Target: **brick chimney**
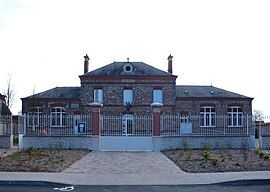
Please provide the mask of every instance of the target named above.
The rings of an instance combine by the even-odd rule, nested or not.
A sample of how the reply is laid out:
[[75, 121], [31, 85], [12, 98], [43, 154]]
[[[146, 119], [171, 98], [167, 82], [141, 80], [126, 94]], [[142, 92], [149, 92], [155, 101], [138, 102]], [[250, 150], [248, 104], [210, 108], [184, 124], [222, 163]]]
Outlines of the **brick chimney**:
[[89, 61], [90, 59], [87, 54], [84, 56], [84, 74], [88, 72], [89, 65]]
[[171, 73], [172, 75], [172, 60], [173, 56], [170, 54], [168, 57], [168, 73]]

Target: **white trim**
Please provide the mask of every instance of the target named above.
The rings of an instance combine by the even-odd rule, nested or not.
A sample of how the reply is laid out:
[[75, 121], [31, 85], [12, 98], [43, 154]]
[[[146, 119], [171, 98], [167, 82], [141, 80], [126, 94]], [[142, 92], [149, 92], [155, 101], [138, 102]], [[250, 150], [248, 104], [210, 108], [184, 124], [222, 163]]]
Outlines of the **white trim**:
[[[200, 108], [200, 122], [200, 127], [205, 128], [211, 128], [216, 127], [216, 116], [215, 107], [209, 106], [204, 106]], [[209, 111], [207, 110], [208, 108], [209, 110]], [[201, 111], [202, 110], [203, 108], [203, 111]], [[214, 109], [213, 111], [211, 110]], [[203, 125], [201, 125], [202, 124], [203, 122]]]
[[[231, 111], [228, 111], [228, 127], [243, 127], [243, 122], [244, 120], [243, 115], [243, 111], [242, 107], [238, 106], [230, 106], [228, 109], [228, 110], [231, 109]], [[237, 124], [234, 124], [234, 118], [236, 118], [236, 122], [235, 123]], [[236, 111], [233, 110], [236, 109]], [[239, 110], [240, 108], [241, 110], [241, 111]], [[240, 120], [241, 118], [241, 122]]]
[[[66, 108], [64, 107], [52, 107], [51, 112], [51, 126], [55, 128], [63, 127], [67, 127], [66, 126], [64, 123], [64, 118], [66, 114]], [[56, 119], [55, 123], [57, 124], [54, 125], [52, 124], [53, 122], [54, 117]], [[60, 123], [59, 125], [57, 120], [59, 118], [59, 124]], [[56, 109], [60, 109], [60, 111], [57, 111], [58, 110]], [[58, 117], [59, 116], [56, 115], [61, 115]], [[56, 111], [52, 111], [55, 110], [56, 110]]]

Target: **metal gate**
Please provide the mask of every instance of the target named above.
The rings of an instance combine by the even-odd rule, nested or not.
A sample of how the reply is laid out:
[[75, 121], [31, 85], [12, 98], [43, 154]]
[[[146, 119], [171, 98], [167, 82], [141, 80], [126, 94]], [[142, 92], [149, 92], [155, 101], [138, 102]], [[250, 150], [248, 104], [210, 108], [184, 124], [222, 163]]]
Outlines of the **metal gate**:
[[125, 114], [122, 116], [102, 116], [100, 126], [101, 124], [101, 135], [99, 139], [99, 149], [103, 151], [152, 151], [153, 147], [152, 128], [152, 116], [135, 116], [131, 114]]

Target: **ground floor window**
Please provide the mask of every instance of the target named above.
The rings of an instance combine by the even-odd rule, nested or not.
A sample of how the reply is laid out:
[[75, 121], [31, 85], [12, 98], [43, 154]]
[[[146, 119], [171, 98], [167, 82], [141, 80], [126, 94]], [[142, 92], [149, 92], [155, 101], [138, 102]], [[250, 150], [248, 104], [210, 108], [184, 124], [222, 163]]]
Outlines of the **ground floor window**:
[[243, 114], [242, 107], [237, 106], [233, 106], [228, 108], [228, 123], [230, 127], [242, 127], [243, 125]]
[[203, 127], [215, 127], [216, 123], [216, 115], [215, 108], [213, 107], [207, 106], [203, 106], [205, 107], [201, 107], [200, 112], [200, 126]]
[[27, 123], [28, 127], [40, 127], [42, 124], [42, 115], [43, 111], [42, 107], [30, 107], [28, 111], [29, 111], [27, 115]]
[[63, 127], [67, 124], [65, 123], [66, 117], [66, 109], [63, 107], [53, 107], [51, 113], [52, 118], [51, 121], [51, 125], [54, 127]]

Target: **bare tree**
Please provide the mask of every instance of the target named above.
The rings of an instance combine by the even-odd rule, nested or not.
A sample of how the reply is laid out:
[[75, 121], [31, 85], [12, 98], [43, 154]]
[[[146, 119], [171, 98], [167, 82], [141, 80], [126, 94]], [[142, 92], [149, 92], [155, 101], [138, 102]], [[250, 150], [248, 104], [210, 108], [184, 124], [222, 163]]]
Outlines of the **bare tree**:
[[262, 121], [263, 120], [263, 116], [264, 116], [262, 111], [260, 110], [254, 109], [253, 112], [253, 114], [255, 121]]
[[8, 76], [8, 77], [6, 90], [4, 90], [4, 94], [6, 97], [6, 104], [9, 109], [11, 108], [15, 101], [15, 93], [14, 88], [12, 84], [12, 77], [10, 73]]

